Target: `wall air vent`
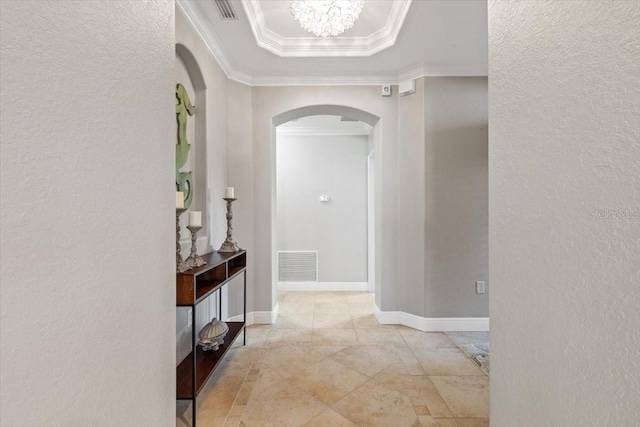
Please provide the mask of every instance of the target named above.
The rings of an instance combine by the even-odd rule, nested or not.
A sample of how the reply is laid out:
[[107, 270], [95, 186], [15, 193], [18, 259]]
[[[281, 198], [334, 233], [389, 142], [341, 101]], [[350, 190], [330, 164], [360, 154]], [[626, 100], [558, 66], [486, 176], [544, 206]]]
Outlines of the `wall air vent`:
[[318, 278], [317, 273], [317, 269], [318, 251], [278, 251], [278, 282], [317, 282]]
[[214, 0], [214, 1], [223, 20], [238, 20], [238, 17], [230, 1], [228, 0]]

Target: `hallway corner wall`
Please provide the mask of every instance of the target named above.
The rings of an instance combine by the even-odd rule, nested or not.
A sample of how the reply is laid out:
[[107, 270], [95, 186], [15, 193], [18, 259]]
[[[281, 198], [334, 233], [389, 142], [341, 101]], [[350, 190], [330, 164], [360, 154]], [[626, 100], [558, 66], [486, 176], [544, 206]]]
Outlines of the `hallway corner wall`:
[[[427, 77], [424, 84], [424, 131], [425, 213], [424, 218], [425, 316], [431, 318], [464, 317], [478, 318], [489, 316], [489, 294], [491, 287], [488, 276], [488, 92], [487, 77]], [[485, 281], [486, 294], [476, 294], [476, 281]]]
[[636, 426], [640, 417], [640, 390], [638, 379], [640, 368], [640, 252], [638, 248], [640, 240], [640, 120], [640, 80], [638, 74], [640, 63], [640, 2], [512, 2], [490, 1], [489, 8], [490, 127], [489, 190], [491, 310], [491, 425], [496, 427], [571, 426]]

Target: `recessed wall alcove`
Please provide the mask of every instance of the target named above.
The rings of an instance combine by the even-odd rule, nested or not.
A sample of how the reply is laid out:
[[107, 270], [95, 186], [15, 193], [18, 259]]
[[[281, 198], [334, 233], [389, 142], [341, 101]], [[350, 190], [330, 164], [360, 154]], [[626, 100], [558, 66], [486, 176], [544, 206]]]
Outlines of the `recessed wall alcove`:
[[[195, 109], [194, 115], [188, 117], [187, 126], [187, 139], [191, 146], [187, 163], [182, 170], [193, 172], [194, 195], [190, 210], [201, 211], [203, 216], [203, 229], [199, 231], [197, 244], [199, 254], [212, 251], [211, 223], [212, 223], [208, 186], [207, 155], [207, 86], [201, 68], [192, 52], [182, 44], [175, 44], [175, 60], [174, 75], [175, 83], [181, 83], [185, 88]], [[190, 352], [192, 347], [190, 330], [191, 326], [188, 324], [189, 312], [187, 308], [179, 307], [176, 312], [176, 360], [180, 363]], [[213, 314], [216, 306], [210, 300], [209, 303], [201, 304], [197, 307], [197, 322], [196, 329], [200, 330]], [[190, 234], [186, 227], [189, 215], [183, 214], [181, 218], [181, 239], [182, 253], [185, 258], [188, 254], [191, 246]], [[176, 134], [171, 138], [172, 144], [176, 145]], [[176, 99], [174, 94], [173, 99], [175, 104]]]
[[[191, 148], [185, 169], [193, 172], [194, 195], [191, 210], [201, 211], [203, 215], [203, 228], [199, 233], [198, 246], [200, 251], [210, 251], [211, 247], [209, 226], [210, 222], [209, 213], [209, 204], [207, 188], [207, 150], [206, 146], [207, 134], [207, 120], [206, 83], [200, 67], [194, 56], [188, 48], [181, 44], [176, 44], [176, 65], [174, 73], [176, 82], [184, 85], [195, 108], [194, 116], [189, 116], [187, 128], [187, 138]], [[181, 224], [183, 228], [181, 239], [184, 255], [190, 246], [189, 236], [185, 228], [188, 215], [182, 215]], [[175, 136], [172, 141], [175, 145]]]

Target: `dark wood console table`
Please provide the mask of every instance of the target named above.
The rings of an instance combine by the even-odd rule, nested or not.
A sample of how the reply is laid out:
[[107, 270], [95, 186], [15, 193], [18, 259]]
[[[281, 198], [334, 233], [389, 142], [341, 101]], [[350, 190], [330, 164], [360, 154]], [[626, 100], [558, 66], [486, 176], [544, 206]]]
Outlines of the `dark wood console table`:
[[[224, 356], [241, 333], [245, 330], [246, 322], [246, 250], [235, 253], [225, 253], [213, 252], [203, 256], [206, 264], [178, 274], [176, 282], [176, 298], [178, 307], [191, 307], [192, 341], [193, 351], [177, 366], [177, 400], [192, 400], [192, 427], [196, 427], [196, 398]], [[205, 351], [197, 344], [196, 321], [196, 306], [241, 274], [243, 274], [243, 321], [227, 322], [229, 329], [223, 343], [217, 351]], [[217, 313], [220, 317], [222, 302], [222, 292], [218, 292]], [[246, 344], [246, 331], [243, 335], [243, 344]]]

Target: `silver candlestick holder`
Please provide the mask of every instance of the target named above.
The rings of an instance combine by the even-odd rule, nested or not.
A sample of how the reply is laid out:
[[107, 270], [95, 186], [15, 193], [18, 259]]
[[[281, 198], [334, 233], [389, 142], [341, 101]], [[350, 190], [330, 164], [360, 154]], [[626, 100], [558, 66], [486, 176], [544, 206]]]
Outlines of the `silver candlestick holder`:
[[192, 245], [190, 254], [185, 263], [191, 268], [199, 267], [206, 264], [206, 263], [202, 257], [197, 255], [197, 248], [196, 244], [197, 240], [197, 235], [198, 231], [203, 227], [200, 226], [187, 226], [191, 233], [191, 239]]
[[233, 230], [233, 220], [232, 203], [238, 199], [234, 198], [223, 198], [226, 202], [227, 208], [227, 212], [226, 216], [227, 220], [227, 236], [225, 241], [222, 245], [218, 252], [222, 252], [231, 253], [238, 252], [242, 250], [233, 240], [232, 234]]
[[180, 222], [179, 224], [180, 215], [187, 210], [183, 208], [176, 208], [176, 270], [178, 273], [182, 273], [186, 271], [190, 268], [187, 263], [183, 259], [181, 254], [180, 235]]

